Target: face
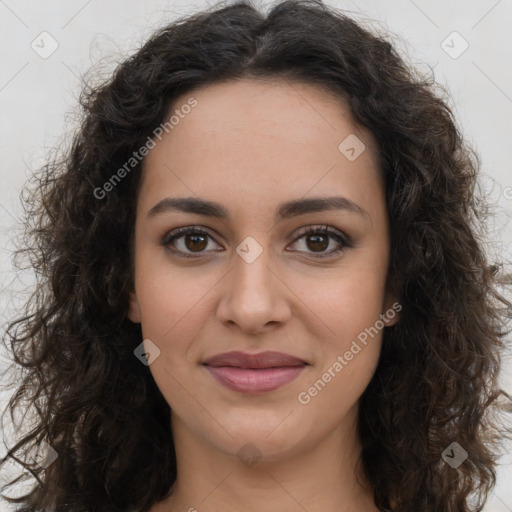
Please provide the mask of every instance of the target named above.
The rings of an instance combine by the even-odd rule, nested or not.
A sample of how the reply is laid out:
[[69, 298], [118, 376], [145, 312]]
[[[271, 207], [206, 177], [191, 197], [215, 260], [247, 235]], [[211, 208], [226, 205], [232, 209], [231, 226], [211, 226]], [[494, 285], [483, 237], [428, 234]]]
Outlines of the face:
[[[209, 86], [179, 98], [172, 107], [180, 112], [179, 120], [146, 156], [138, 198], [135, 231], [135, 287], [131, 297], [129, 319], [141, 323], [146, 351], [158, 354], [148, 367], [172, 411], [173, 434], [192, 437], [208, 449], [234, 455], [250, 442], [265, 461], [292, 455], [317, 445], [335, 431], [345, 432], [354, 425], [359, 401], [377, 366], [383, 330], [399, 318], [385, 289], [389, 252], [388, 228], [384, 190], [378, 174], [374, 140], [369, 132], [355, 124], [346, 105], [315, 86], [298, 83], [243, 80]], [[230, 358], [204, 365], [211, 357], [234, 350], [251, 355], [269, 351], [283, 353], [298, 359], [262, 358], [260, 369], [255, 362]], [[183, 108], [193, 97], [197, 103], [193, 108]]]

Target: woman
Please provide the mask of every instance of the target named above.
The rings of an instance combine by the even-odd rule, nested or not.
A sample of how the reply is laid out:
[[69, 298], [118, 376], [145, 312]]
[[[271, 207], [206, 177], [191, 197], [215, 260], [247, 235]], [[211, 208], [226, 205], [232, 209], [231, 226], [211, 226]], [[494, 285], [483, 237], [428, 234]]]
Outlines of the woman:
[[198, 14], [163, 28], [117, 69], [111, 81], [83, 95], [84, 121], [69, 153], [44, 168], [28, 203], [32, 243], [27, 249], [41, 278], [31, 314], [12, 323], [9, 334], [15, 359], [30, 372], [9, 406], [20, 409], [22, 396], [38, 408], [38, 426], [11, 449], [6, 459], [35, 444], [48, 448], [45, 456], [26, 466], [40, 481], [30, 494], [17, 500], [21, 511], [300, 511], [480, 511], [494, 482], [498, 442], [505, 431], [499, 429], [498, 375], [508, 303], [498, 292], [495, 269], [486, 259], [480, 235], [485, 208], [474, 192], [478, 158], [462, 140], [447, 105], [435, 95], [433, 84], [407, 67], [390, 44], [319, 1], [291, 1], [280, 2], [266, 16], [244, 2]]

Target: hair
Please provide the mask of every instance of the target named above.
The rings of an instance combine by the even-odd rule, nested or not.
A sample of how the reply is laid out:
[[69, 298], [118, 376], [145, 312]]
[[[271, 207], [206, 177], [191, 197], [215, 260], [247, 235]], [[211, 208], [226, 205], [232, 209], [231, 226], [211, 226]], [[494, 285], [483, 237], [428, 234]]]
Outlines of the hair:
[[[241, 79], [295, 81], [319, 86], [349, 105], [353, 118], [375, 136], [390, 225], [390, 257], [387, 285], [402, 306], [399, 322], [385, 329], [378, 368], [360, 400], [358, 427], [363, 447], [359, 460], [381, 511], [462, 512], [481, 509], [496, 480], [495, 468], [505, 434], [498, 378], [511, 305], [500, 291], [498, 265], [489, 263], [484, 243], [489, 206], [478, 194], [479, 155], [464, 142], [440, 86], [408, 65], [390, 42], [319, 0], [287, 0], [273, 6], [265, 16], [248, 1], [215, 7], [178, 20], [156, 31], [135, 54], [123, 61], [107, 81], [81, 92], [82, 119], [70, 146], [38, 170], [22, 201], [26, 215], [24, 245], [15, 253], [28, 255], [38, 281], [21, 317], [9, 323], [7, 332], [14, 363], [23, 371], [23, 379], [7, 405], [13, 419], [16, 411], [35, 408], [35, 426], [10, 449], [1, 464], [14, 459], [38, 480], [25, 496], [3, 498], [22, 505], [17, 512], [144, 511], [167, 496], [178, 474], [170, 422], [171, 411], [147, 368], [133, 354], [142, 339], [141, 326], [127, 319], [129, 293], [133, 288], [133, 242], [136, 204], [143, 159], [100, 199], [97, 192], [147, 141], [155, 139], [155, 129], [165, 121], [176, 98], [212, 84]], [[59, 455], [46, 469], [26, 459], [45, 440]], [[455, 441], [469, 454], [456, 470], [445, 462], [440, 455]]]

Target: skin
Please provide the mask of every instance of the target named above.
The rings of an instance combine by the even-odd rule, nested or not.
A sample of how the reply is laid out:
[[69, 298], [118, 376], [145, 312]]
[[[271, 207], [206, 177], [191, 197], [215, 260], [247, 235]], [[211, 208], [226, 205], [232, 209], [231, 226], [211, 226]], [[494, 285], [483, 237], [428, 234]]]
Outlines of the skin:
[[[361, 448], [356, 432], [358, 401], [375, 372], [381, 348], [382, 330], [304, 406], [298, 400], [350, 347], [364, 329], [372, 325], [396, 302], [385, 290], [389, 256], [389, 237], [384, 190], [378, 175], [375, 142], [370, 132], [354, 123], [347, 105], [318, 87], [295, 82], [244, 79], [204, 87], [191, 94], [199, 102], [146, 156], [138, 199], [135, 232], [135, 288], [131, 296], [129, 319], [142, 324], [143, 337], [156, 345], [161, 352], [148, 367], [172, 411], [172, 423], [179, 477], [169, 498], [152, 507], [151, 512], [185, 511], [214, 512], [256, 511], [319, 512], [377, 511], [371, 492], [355, 465]], [[233, 350], [256, 352], [270, 350], [288, 353], [307, 361], [309, 365], [295, 380], [276, 390], [253, 396], [230, 390], [217, 382], [201, 363], [209, 356]], [[366, 210], [366, 215], [344, 209], [308, 213], [274, 222], [275, 211], [279, 203], [305, 198], [343, 196]], [[169, 211], [148, 217], [149, 210], [165, 197], [194, 197], [217, 202], [229, 210], [230, 218], [223, 220], [195, 213]], [[353, 246], [322, 259], [314, 256], [329, 253], [341, 245], [333, 238], [323, 238], [319, 246], [299, 229], [328, 226], [350, 237]], [[162, 240], [172, 229], [198, 225], [211, 236], [196, 242], [185, 235], [168, 245], [198, 258], [181, 257], [162, 246]], [[367, 148], [352, 162], [338, 150], [339, 143], [354, 133]], [[248, 235], [255, 239], [263, 251], [249, 264], [235, 250]], [[236, 453], [249, 442], [260, 458], [255, 464], [247, 463]], [[187, 102], [191, 93], [176, 99], [174, 110]], [[398, 315], [384, 322], [388, 326], [398, 321]]]

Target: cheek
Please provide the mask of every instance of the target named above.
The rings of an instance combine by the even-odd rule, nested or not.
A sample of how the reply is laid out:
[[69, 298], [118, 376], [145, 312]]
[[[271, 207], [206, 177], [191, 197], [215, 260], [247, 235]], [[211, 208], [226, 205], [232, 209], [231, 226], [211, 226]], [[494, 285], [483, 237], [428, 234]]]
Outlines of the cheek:
[[337, 344], [344, 343], [355, 337], [368, 326], [372, 325], [378, 320], [381, 313], [384, 296], [384, 276], [379, 272], [367, 270], [368, 268], [359, 270], [348, 266], [346, 268], [338, 269], [335, 274], [331, 274], [320, 280], [315, 280], [315, 285], [311, 286], [311, 279], [301, 279], [301, 297], [304, 297], [304, 304], [320, 318], [329, 336], [335, 338]]
[[336, 281], [332, 280], [320, 291], [308, 294], [308, 306], [322, 319], [322, 324], [329, 329], [322, 329], [323, 335], [316, 334], [318, 346], [315, 372], [308, 384], [308, 388], [301, 389], [303, 394], [299, 398], [300, 404], [309, 403], [307, 410], [312, 416], [323, 415], [326, 422], [335, 423], [353, 407], [368, 385], [377, 367], [381, 350], [384, 325], [379, 318], [382, 312], [383, 286], [378, 277], [362, 277], [354, 273], [349, 277]]
[[370, 381], [378, 364], [384, 327], [381, 321], [385, 277], [377, 266], [348, 266], [337, 273], [336, 278], [327, 279], [319, 286], [305, 294], [307, 306], [321, 318], [323, 327], [322, 334], [316, 333], [318, 341], [317, 361], [318, 365], [311, 383], [311, 395], [308, 390], [303, 390], [316, 405], [325, 411], [330, 410], [333, 416], [346, 412], [358, 399]]
[[145, 259], [141, 256], [136, 275], [137, 294], [141, 310], [141, 325], [143, 338], [151, 340], [160, 350], [159, 356], [150, 364], [149, 369], [158, 387], [171, 408], [185, 413], [190, 407], [190, 397], [188, 390], [191, 384], [186, 380], [192, 365], [197, 364], [197, 355], [194, 351], [194, 340], [200, 338], [206, 312], [208, 292], [218, 279], [213, 279], [205, 274], [203, 278], [191, 279], [189, 273], [173, 269], [166, 263], [155, 263], [155, 257]]
[[141, 311], [141, 323], [144, 336], [167, 344], [172, 340], [176, 341], [184, 339], [184, 331], [200, 324], [195, 321], [208, 297], [208, 293], [215, 285], [219, 278], [211, 272], [178, 268], [172, 265], [163, 257], [155, 258], [154, 254], [146, 253], [141, 250], [141, 256], [137, 262], [136, 273], [136, 283], [137, 295]]

